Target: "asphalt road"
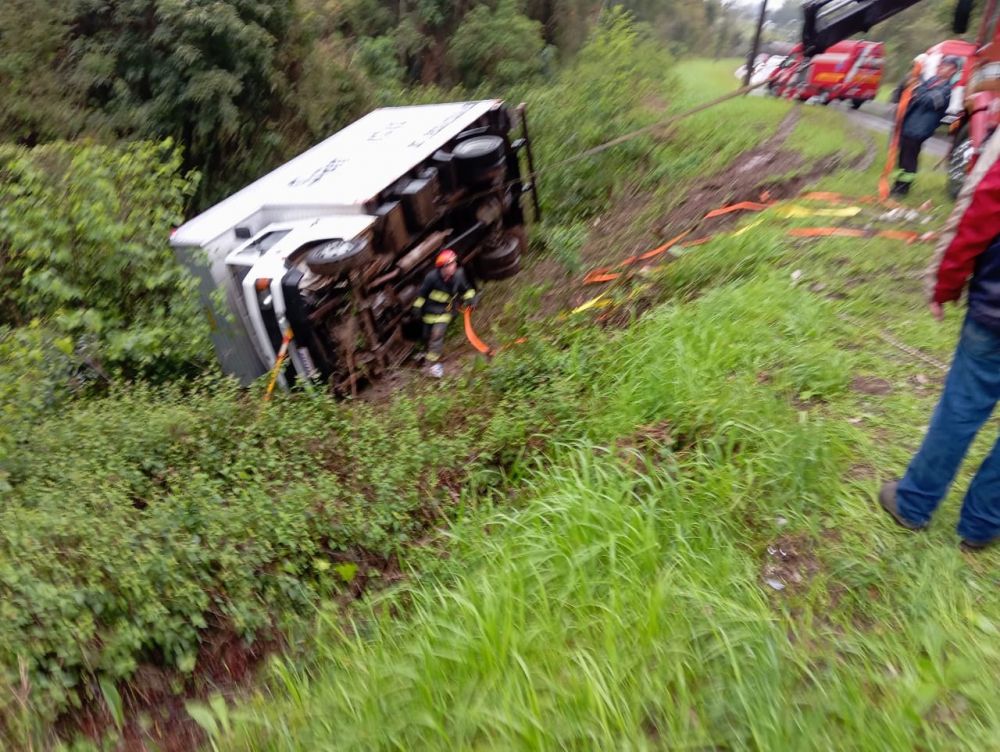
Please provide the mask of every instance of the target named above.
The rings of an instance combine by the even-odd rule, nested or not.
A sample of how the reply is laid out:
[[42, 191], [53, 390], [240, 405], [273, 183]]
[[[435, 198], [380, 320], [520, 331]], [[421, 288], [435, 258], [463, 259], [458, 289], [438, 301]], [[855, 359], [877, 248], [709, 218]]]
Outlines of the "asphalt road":
[[[851, 110], [849, 106], [842, 103], [837, 103], [833, 105], [841, 108], [848, 113], [849, 117], [862, 126], [871, 130], [884, 133], [890, 132], [893, 122], [895, 106], [891, 104], [879, 102], [870, 102], [865, 104], [858, 110]], [[939, 158], [946, 156], [950, 148], [949, 140], [939, 135], [928, 140], [923, 147], [923, 153]]]

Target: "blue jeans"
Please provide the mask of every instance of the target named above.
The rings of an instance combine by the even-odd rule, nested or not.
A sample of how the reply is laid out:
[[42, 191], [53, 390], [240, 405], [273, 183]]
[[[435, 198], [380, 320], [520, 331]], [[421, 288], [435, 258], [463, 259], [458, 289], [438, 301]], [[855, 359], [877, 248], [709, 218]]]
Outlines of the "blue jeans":
[[[897, 490], [898, 509], [904, 518], [918, 524], [926, 524], [947, 492], [977, 432], [990, 416], [1000, 396], [1000, 335], [966, 317], [944, 389], [919, 452], [914, 457]], [[958, 532], [964, 539], [978, 543], [987, 541], [1000, 534], [1000, 440], [998, 440], [978, 470], [967, 491], [961, 511]]]

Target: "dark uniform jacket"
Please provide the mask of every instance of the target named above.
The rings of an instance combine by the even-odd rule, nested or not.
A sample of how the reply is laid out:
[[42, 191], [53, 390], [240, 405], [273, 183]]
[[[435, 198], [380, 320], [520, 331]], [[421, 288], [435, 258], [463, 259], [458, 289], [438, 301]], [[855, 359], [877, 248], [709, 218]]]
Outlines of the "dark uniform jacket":
[[464, 304], [474, 304], [477, 293], [469, 282], [464, 270], [459, 268], [449, 281], [445, 281], [439, 269], [435, 268], [426, 275], [417, 297], [412, 306], [421, 312], [424, 324], [446, 323], [451, 320], [454, 300], [458, 299]]
[[918, 85], [915, 89], [903, 120], [902, 133], [904, 137], [922, 141], [931, 138], [947, 111], [951, 95], [951, 84], [947, 79], [935, 78]]

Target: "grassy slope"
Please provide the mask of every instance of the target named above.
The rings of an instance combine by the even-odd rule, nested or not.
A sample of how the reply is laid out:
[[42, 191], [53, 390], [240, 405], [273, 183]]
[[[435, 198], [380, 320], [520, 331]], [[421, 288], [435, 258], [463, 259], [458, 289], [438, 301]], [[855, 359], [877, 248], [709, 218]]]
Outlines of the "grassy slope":
[[[879, 339], [879, 330], [946, 362], [961, 314], [937, 326], [924, 312], [917, 278], [930, 249], [891, 241], [791, 241], [784, 232], [791, 223], [771, 211], [751, 233], [718, 239], [663, 268], [650, 282], [663, 303], [625, 332], [561, 328], [562, 346], [506, 355], [509, 372], [542, 368], [544, 382], [577, 395], [578, 411], [555, 430], [569, 440], [532, 472], [512, 509], [470, 498], [467, 516], [452, 529], [452, 556], [402, 590], [359, 607], [346, 627], [340, 618], [323, 620], [315, 666], [278, 665], [279, 689], [242, 709], [223, 747], [237, 749], [666, 749], [712, 747], [743, 749], [986, 749], [1000, 737], [995, 677], [1000, 669], [997, 553], [974, 557], [960, 555], [953, 530], [963, 477], [929, 532], [918, 536], [895, 529], [874, 509], [872, 495], [879, 479], [902, 471], [936, 399], [941, 372]], [[821, 187], [870, 194], [877, 171], [830, 176]], [[913, 203], [940, 196], [941, 178], [923, 179]], [[992, 437], [987, 429], [967, 465], [973, 468]], [[867, 394], [860, 379], [877, 379], [884, 394]]]

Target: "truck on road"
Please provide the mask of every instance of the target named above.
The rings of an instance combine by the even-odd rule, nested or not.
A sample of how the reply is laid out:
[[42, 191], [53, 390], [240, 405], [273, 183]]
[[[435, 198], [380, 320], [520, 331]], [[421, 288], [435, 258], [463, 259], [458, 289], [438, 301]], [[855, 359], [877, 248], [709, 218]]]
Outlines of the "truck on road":
[[825, 104], [836, 101], [848, 101], [856, 109], [876, 97], [881, 81], [884, 65], [884, 45], [880, 42], [861, 40], [844, 40], [811, 57], [804, 56], [802, 45], [796, 45], [791, 53], [771, 75], [768, 85], [769, 91], [776, 96], [802, 101], [814, 101]]
[[277, 378], [285, 388], [300, 380], [328, 383], [337, 394], [348, 394], [402, 362], [413, 349], [403, 327], [421, 281], [437, 251], [449, 246], [478, 281], [500, 279], [517, 274], [526, 236], [522, 196], [529, 191], [537, 204], [533, 183], [522, 174], [521, 155], [531, 158], [523, 105], [514, 111], [498, 99], [378, 109], [175, 229], [169, 241], [182, 262], [197, 275], [214, 346], [223, 370], [247, 384], [275, 367], [283, 345], [288, 356]]

